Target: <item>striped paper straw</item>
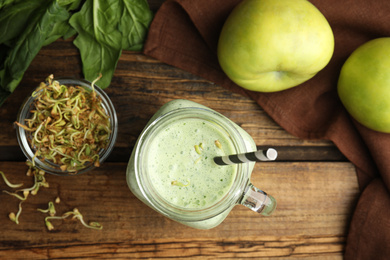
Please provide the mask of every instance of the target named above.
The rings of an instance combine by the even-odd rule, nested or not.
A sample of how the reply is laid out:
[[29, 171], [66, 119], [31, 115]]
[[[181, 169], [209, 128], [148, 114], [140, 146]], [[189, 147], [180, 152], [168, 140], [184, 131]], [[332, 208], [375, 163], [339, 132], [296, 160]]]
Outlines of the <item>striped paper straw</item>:
[[241, 154], [230, 155], [218, 157], [214, 157], [214, 162], [219, 165], [226, 165], [244, 163], [252, 162], [265, 161], [271, 161], [276, 159], [277, 157], [277, 152], [274, 148], [270, 148], [265, 150], [260, 150], [253, 152]]

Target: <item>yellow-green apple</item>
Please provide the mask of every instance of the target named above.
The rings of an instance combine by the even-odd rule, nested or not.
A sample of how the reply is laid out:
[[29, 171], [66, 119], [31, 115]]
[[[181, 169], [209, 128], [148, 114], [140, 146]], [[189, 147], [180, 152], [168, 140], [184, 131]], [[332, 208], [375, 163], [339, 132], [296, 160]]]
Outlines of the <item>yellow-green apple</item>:
[[334, 48], [334, 38], [332, 30], [326, 18], [315, 6], [306, 0], [244, 0], [234, 8], [223, 25], [218, 44], [218, 57], [221, 67], [227, 76], [238, 85], [249, 90], [264, 92], [272, 92], [284, 90], [298, 85], [311, 78], [328, 64], [333, 54]]
[[390, 37], [385, 37], [372, 40], [360, 46], [348, 57], [341, 70], [338, 83], [338, 94], [343, 104], [352, 117], [365, 126], [371, 129], [381, 132], [390, 133]]

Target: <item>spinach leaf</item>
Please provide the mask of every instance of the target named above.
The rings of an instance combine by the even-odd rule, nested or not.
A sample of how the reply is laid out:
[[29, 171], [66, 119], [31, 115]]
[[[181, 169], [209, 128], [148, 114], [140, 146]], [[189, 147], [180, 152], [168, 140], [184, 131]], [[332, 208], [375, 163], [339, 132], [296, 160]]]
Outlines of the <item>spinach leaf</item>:
[[54, 30], [59, 28], [55, 27], [56, 23], [61, 23], [67, 20], [70, 15], [66, 8], [59, 6], [58, 1], [50, 1], [49, 3], [36, 9], [33, 16], [29, 20], [28, 25], [15, 42], [15, 45], [7, 54], [0, 72], [0, 85], [2, 89], [0, 93], [0, 105], [4, 102], [7, 97], [13, 92], [21, 80], [26, 70], [49, 36], [55, 35]]
[[65, 21], [59, 22], [54, 24], [52, 31], [47, 35], [45, 40], [42, 45], [43, 46], [49, 45], [51, 43], [62, 37], [65, 39], [70, 37], [77, 33], [76, 32], [70, 25], [69, 26], [68, 20], [63, 20]]
[[58, 0], [59, 5], [65, 7], [66, 7], [67, 10], [70, 11], [78, 9], [80, 6], [80, 4], [85, 0]]
[[14, 3], [16, 1], [14, 0], [0, 0], [0, 12], [2, 8], [8, 5], [10, 5]]
[[121, 22], [119, 28], [123, 36], [122, 43], [122, 48], [125, 50], [141, 50], [151, 21], [153, 17], [151, 10], [150, 10], [147, 2], [143, 0], [124, 0], [124, 7], [123, 14], [121, 18]]
[[[0, 106], [18, 85], [31, 62], [42, 47], [51, 43], [61, 37], [69, 37], [77, 33], [78, 34], [74, 41], [74, 45], [79, 49], [82, 61], [84, 77], [92, 82], [101, 72], [103, 76], [99, 81], [99, 86], [104, 88], [109, 86], [122, 50], [141, 50], [152, 18], [152, 13], [146, 0], [0, 0]], [[72, 14], [81, 7], [80, 11]]]
[[140, 50], [146, 37], [147, 30], [152, 19], [152, 14], [150, 9], [146, 0], [87, 0], [80, 11], [72, 16], [70, 23], [79, 34], [73, 43], [79, 48], [82, 60], [84, 77], [88, 80], [92, 82], [100, 73], [104, 76], [99, 80], [98, 85], [103, 89], [109, 86], [118, 62], [122, 49], [129, 50]]
[[[54, 26], [51, 35], [48, 36], [44, 44], [43, 43], [44, 46], [48, 45], [56, 40], [61, 37], [65, 39], [71, 37], [77, 33], [74, 29], [69, 23], [69, 19], [62, 22], [54, 24]], [[66, 8], [69, 12], [79, 8], [80, 4], [85, 0], [58, 0], [59, 5]]]
[[116, 49], [121, 49], [121, 43], [122, 37], [121, 32], [117, 28], [120, 22], [120, 12], [123, 8], [123, 2], [115, 0], [108, 0], [104, 1], [98, 0], [99, 1], [94, 0], [92, 8], [93, 10], [93, 29], [96, 40], [101, 43]]
[[[69, 22], [73, 28], [77, 31], [78, 35], [74, 41], [74, 45], [79, 49], [82, 61], [84, 77], [89, 81], [93, 81], [100, 73], [104, 76], [98, 81], [98, 86], [104, 88], [108, 87], [110, 83], [118, 61], [121, 54], [121, 50], [120, 45], [116, 44], [116, 41], [121, 41], [121, 38], [112, 27], [115, 26], [109, 24], [110, 20], [114, 20], [116, 16], [114, 10], [117, 5], [109, 5], [106, 1], [92, 0], [87, 0], [82, 7], [80, 11], [72, 16]], [[105, 20], [104, 16], [104, 10], [108, 10], [109, 14]], [[111, 2], [117, 2], [116, 0]]]
[[10, 5], [4, 7], [1, 12], [0, 19], [0, 43], [9, 43], [6, 45], [12, 46], [12, 42], [11, 44], [10, 41], [21, 34], [25, 28], [30, 18], [42, 4], [47, 4], [48, 0], [25, 0], [27, 1], [16, 2]]

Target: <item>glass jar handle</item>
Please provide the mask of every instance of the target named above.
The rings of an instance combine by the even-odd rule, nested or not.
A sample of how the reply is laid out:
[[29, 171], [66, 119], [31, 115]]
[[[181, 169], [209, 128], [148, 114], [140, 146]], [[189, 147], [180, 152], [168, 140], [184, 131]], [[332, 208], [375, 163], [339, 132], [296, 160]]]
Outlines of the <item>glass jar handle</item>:
[[271, 215], [276, 208], [277, 202], [276, 204], [276, 200], [265, 192], [257, 188], [250, 183], [249, 183], [245, 191], [244, 190], [244, 194], [240, 203], [241, 204], [260, 214], [267, 216]]

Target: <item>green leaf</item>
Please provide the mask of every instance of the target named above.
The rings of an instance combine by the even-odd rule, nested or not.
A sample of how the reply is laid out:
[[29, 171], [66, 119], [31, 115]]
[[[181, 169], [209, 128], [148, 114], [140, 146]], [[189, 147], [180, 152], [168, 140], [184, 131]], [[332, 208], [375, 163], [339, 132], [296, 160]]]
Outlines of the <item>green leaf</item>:
[[[44, 46], [48, 45], [53, 42], [62, 37], [66, 39], [76, 34], [76, 32], [73, 28], [69, 23], [69, 19], [68, 19], [61, 22], [55, 23], [53, 29], [50, 35], [48, 35], [43, 45]], [[72, 11], [78, 8], [83, 0], [57, 0], [59, 6], [66, 8], [66, 10], [71, 11]]]
[[[21, 34], [27, 25], [31, 16], [33, 16], [36, 9], [43, 5], [47, 4], [48, 0], [27, 0], [20, 2], [15, 2], [3, 8], [0, 13], [0, 43], [4, 43], [8, 42]], [[11, 43], [7, 45], [11, 45]]]
[[[92, 81], [98, 77], [100, 73], [104, 76], [99, 80], [97, 85], [102, 88], [108, 87], [110, 83], [118, 61], [121, 54], [121, 49], [119, 45], [115, 43], [115, 39], [121, 40], [120, 36], [116, 32], [112, 30], [110, 23], [110, 15], [113, 15], [113, 10], [116, 5], [103, 4], [101, 3], [107, 1], [87, 0], [82, 7], [80, 11], [72, 16], [69, 22], [74, 29], [78, 32], [78, 35], [74, 41], [74, 43], [79, 49], [81, 56], [84, 76], [87, 80]], [[104, 10], [107, 10], [107, 17], [103, 19], [104, 15]]]
[[70, 16], [66, 8], [59, 6], [57, 1], [50, 1], [50, 3], [37, 9], [29, 21], [27, 27], [22, 32], [15, 43], [15, 46], [9, 51], [7, 56], [0, 71], [0, 85], [2, 89], [0, 93], [0, 106], [9, 94], [13, 92], [23, 77], [24, 73], [47, 39], [55, 34], [54, 30], [58, 27], [54, 26], [58, 23], [61, 23], [67, 20]]
[[0, 0], [0, 11], [1, 11], [3, 7], [13, 4], [13, 3], [18, 1], [14, 0]]
[[48, 45], [51, 43], [62, 37], [67, 38], [76, 33], [74, 29], [70, 26], [67, 19], [66, 20], [54, 24], [52, 31], [47, 35], [45, 40], [43, 44], [41, 45], [44, 46]]
[[[79, 48], [83, 66], [84, 77], [92, 82], [100, 73], [104, 76], [99, 80], [98, 85], [103, 88], [108, 87], [110, 83], [118, 62], [122, 49], [129, 50], [141, 50], [152, 18], [152, 13], [146, 0], [38, 0], [0, 0], [0, 107], [6, 98], [17, 86], [22, 78], [25, 71], [42, 46], [49, 44], [61, 37], [69, 37], [77, 33], [79, 34], [73, 42]], [[81, 10], [70, 17], [70, 12], [79, 9], [82, 4]]]
[[70, 11], [78, 9], [80, 6], [80, 4], [85, 0], [58, 0], [58, 4], [63, 7], [65, 6], [68, 11]]
[[122, 44], [122, 48], [126, 50], [141, 50], [149, 28], [153, 15], [148, 5], [147, 1], [143, 0], [123, 0], [124, 4], [124, 10], [121, 19], [121, 23], [119, 29], [123, 35]]
[[102, 44], [112, 47], [116, 49], [121, 49], [121, 44], [122, 36], [121, 32], [117, 29], [120, 22], [120, 13], [123, 8], [123, 2], [116, 0], [108, 0], [104, 1], [98, 0], [93, 0], [93, 33], [97, 41]]
[[87, 0], [79, 12], [73, 15], [70, 20], [71, 26], [77, 31], [78, 35], [73, 43], [79, 48], [82, 60], [84, 77], [91, 82], [101, 73], [104, 76], [99, 80], [98, 85], [102, 88], [108, 87], [112, 78], [122, 51], [122, 49], [131, 50], [141, 50], [148, 28], [152, 19], [152, 14], [146, 1], [142, 0]]

